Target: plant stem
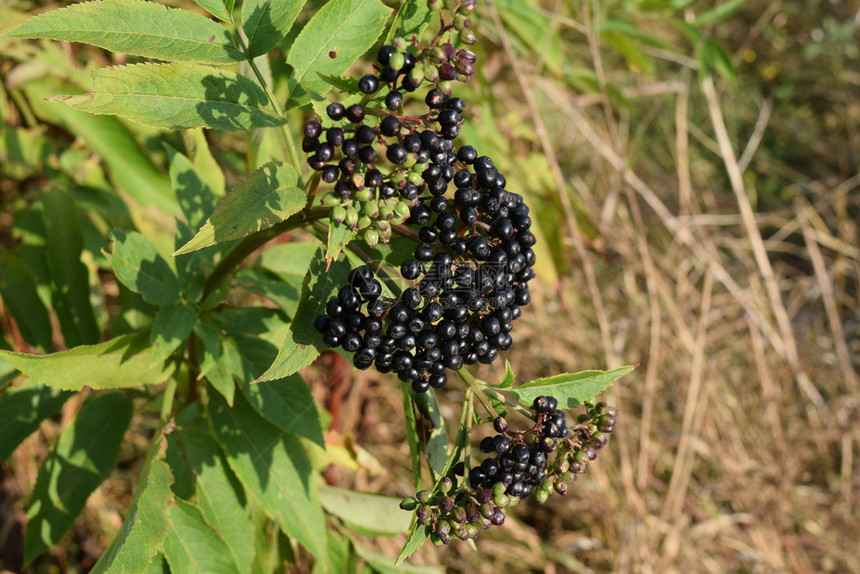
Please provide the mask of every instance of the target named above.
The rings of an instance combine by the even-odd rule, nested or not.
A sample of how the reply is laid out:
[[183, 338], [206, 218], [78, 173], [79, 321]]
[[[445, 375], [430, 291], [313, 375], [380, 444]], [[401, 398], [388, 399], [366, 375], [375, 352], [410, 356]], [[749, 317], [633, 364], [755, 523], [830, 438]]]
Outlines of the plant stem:
[[302, 211], [271, 227], [246, 237], [219, 262], [206, 280], [202, 300], [206, 299], [211, 293], [215, 291], [236, 267], [247, 257], [262, 245], [279, 235], [328, 216], [330, 211], [326, 208], [310, 208]]
[[162, 425], [167, 424], [171, 415], [175, 393], [176, 393], [177, 385], [176, 376], [174, 375], [169, 379], [165, 388], [163, 396], [164, 396], [161, 408], [160, 418]]
[[487, 412], [495, 417], [498, 415], [490, 402], [486, 398], [484, 391], [485, 384], [477, 379], [465, 369], [460, 369], [457, 373], [466, 386], [468, 390], [473, 391], [477, 396], [482, 405]]

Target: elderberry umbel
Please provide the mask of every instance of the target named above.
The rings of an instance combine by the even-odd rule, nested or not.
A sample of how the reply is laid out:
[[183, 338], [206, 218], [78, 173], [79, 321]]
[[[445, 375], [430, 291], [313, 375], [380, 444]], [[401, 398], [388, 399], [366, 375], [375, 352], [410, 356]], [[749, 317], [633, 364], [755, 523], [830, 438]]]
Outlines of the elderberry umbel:
[[521, 432], [511, 431], [505, 418], [497, 417], [492, 423], [497, 434], [485, 437], [480, 444], [480, 451], [493, 455], [470, 469], [466, 478], [457, 478], [464, 474], [463, 462], [458, 463], [449, 477], [444, 477], [434, 492], [424, 491], [403, 501], [401, 508], [415, 510], [419, 524], [432, 528], [431, 539], [437, 544], [447, 544], [454, 536], [464, 540], [477, 536], [478, 530], [505, 523], [505, 508], [518, 504], [534, 493], [538, 503], [546, 503], [551, 491], [565, 495], [568, 483], [587, 470], [589, 463], [595, 460], [597, 451], [607, 444], [609, 434], [614, 430], [617, 410], [604, 403], [585, 403], [586, 412], [578, 417], [575, 425], [569, 427], [556, 399], [550, 396], [541, 396], [534, 399], [535, 423], [531, 428]]

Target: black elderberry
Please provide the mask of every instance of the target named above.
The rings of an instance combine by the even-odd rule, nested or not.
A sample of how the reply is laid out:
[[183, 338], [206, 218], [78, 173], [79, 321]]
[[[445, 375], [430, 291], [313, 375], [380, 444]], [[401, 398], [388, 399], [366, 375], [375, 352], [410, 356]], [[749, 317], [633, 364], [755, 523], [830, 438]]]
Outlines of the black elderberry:
[[402, 105], [403, 101], [403, 97], [401, 93], [397, 91], [392, 91], [387, 94], [385, 100], [385, 104], [388, 109], [394, 111], [399, 109]]
[[359, 79], [359, 89], [362, 93], [366, 94], [370, 94], [376, 92], [379, 87], [379, 82], [375, 75], [368, 74]]
[[380, 123], [379, 127], [380, 131], [383, 135], [391, 137], [396, 135], [400, 132], [401, 128], [401, 123], [399, 119], [395, 116], [387, 116]]
[[355, 104], [346, 109], [346, 116], [349, 121], [353, 123], [359, 123], [364, 119], [365, 115], [365, 110], [363, 106], [359, 104]]
[[428, 92], [425, 98], [425, 104], [432, 109], [441, 109], [445, 102], [447, 98], [443, 91], [437, 88], [434, 88]]
[[457, 152], [457, 158], [461, 161], [466, 164], [473, 164], [478, 156], [476, 149], [472, 146], [468, 145], [460, 147]]
[[330, 119], [334, 121], [338, 121], [342, 119], [346, 115], [346, 111], [345, 107], [341, 104], [335, 102], [328, 105], [326, 109], [327, 114]]
[[391, 162], [395, 164], [401, 164], [405, 163], [407, 159], [408, 153], [405, 147], [402, 144], [396, 143], [389, 146], [386, 155], [387, 159]]

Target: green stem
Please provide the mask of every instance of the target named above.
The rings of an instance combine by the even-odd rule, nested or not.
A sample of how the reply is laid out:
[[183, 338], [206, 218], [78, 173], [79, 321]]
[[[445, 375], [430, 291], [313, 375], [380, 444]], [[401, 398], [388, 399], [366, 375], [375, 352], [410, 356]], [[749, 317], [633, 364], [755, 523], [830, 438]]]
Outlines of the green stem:
[[[236, 24], [231, 13], [231, 24], [233, 29], [241, 50], [246, 57], [249, 65], [254, 73], [260, 85], [265, 92], [276, 113], [283, 118], [286, 119], [285, 113], [271, 89], [263, 77], [261, 72], [252, 57], [248, 53], [248, 49], [241, 31]], [[291, 162], [296, 171], [301, 173], [301, 161], [298, 155], [297, 149], [288, 124], [284, 124], [281, 128], [282, 134], [286, 143]]]
[[177, 387], [177, 382], [174, 374], [168, 381], [164, 393], [164, 397], [161, 409], [160, 418], [162, 425], [166, 424], [169, 420], [172, 412], [173, 404], [174, 399]]
[[465, 369], [460, 369], [457, 373], [468, 389], [472, 391], [477, 395], [479, 400], [486, 411], [493, 416], [497, 418], [498, 414], [487, 399], [484, 393], [484, 389], [485, 385]]
[[220, 261], [206, 280], [202, 299], [204, 300], [221, 285], [234, 269], [240, 265], [250, 254], [267, 242], [280, 235], [314, 221], [328, 217], [330, 210], [326, 208], [312, 208], [308, 210], [304, 210], [269, 228], [256, 233], [245, 238]]

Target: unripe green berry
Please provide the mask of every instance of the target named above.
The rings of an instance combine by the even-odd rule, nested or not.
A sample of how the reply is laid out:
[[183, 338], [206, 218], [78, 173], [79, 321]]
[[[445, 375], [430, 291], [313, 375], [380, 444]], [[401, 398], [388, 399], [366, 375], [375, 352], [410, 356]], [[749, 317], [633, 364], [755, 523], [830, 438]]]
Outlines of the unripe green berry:
[[406, 177], [402, 172], [398, 171], [391, 174], [390, 177], [391, 181], [396, 187], [401, 188], [405, 185], [406, 181]]
[[416, 494], [418, 501], [424, 504], [428, 503], [431, 500], [432, 494], [429, 490], [422, 490]]
[[420, 186], [423, 182], [422, 176], [414, 171], [410, 171], [408, 175], [406, 176], [407, 180], [417, 186]]
[[360, 216], [356, 225], [359, 230], [366, 229], [372, 225], [372, 220], [365, 215]]
[[408, 218], [410, 214], [410, 209], [408, 204], [404, 202], [398, 202], [395, 207], [395, 215], [404, 218]]
[[383, 205], [380, 209], [379, 217], [386, 220], [390, 220], [394, 218], [395, 211], [394, 206], [390, 205]]
[[500, 508], [504, 508], [511, 504], [511, 497], [505, 494], [499, 495], [494, 495], [493, 500], [494, 504]]
[[465, 510], [461, 507], [457, 506], [459, 507], [454, 507], [451, 513], [451, 516], [454, 521], [461, 524], [465, 523], [467, 518]]
[[478, 42], [477, 38], [473, 31], [468, 28], [464, 28], [466, 29], [461, 30], [459, 35], [461, 43], [467, 45], [476, 45]]
[[377, 246], [379, 242], [379, 235], [377, 231], [371, 228], [369, 228], [364, 231], [362, 238], [367, 245], [372, 248]]
[[405, 64], [405, 59], [403, 53], [396, 52], [390, 56], [388, 66], [395, 70], [400, 70]]
[[439, 80], [439, 74], [437, 64], [428, 61], [423, 64], [424, 79], [432, 83], [437, 83]]
[[362, 209], [362, 213], [372, 219], [375, 219], [379, 216], [380, 212], [378, 203], [375, 201], [364, 201], [361, 205]]
[[445, 94], [450, 96], [453, 90], [452, 83], [447, 80], [437, 83], [437, 88], [441, 90]]
[[326, 206], [334, 206], [339, 204], [341, 200], [337, 195], [332, 192], [329, 192], [324, 195], [321, 200], [321, 205]]
[[409, 80], [416, 86], [420, 84], [424, 79], [424, 73], [423, 66], [419, 67], [416, 67], [411, 70], [408, 75]]
[[478, 535], [478, 531], [477, 527], [473, 524], [466, 524], [464, 527], [466, 532], [467, 538], [471, 539], [475, 539]]
[[427, 5], [430, 10], [437, 11], [441, 11], [443, 8], [443, 4], [442, 0], [428, 0]]
[[374, 199], [374, 194], [373, 190], [367, 188], [363, 188], [353, 193], [353, 198], [359, 201], [369, 201]]
[[451, 489], [453, 485], [452, 480], [448, 477], [444, 477], [440, 482], [440, 490], [443, 494], [447, 494]]
[[407, 497], [400, 502], [400, 508], [404, 510], [411, 511], [416, 509], [419, 501], [414, 497]]
[[451, 533], [451, 523], [446, 520], [438, 520], [435, 526], [435, 531], [439, 536], [443, 538]]
[[347, 211], [345, 207], [339, 206], [334, 206], [331, 211], [331, 219], [338, 224], [343, 223], [346, 217]]
[[[396, 52], [401, 53], [406, 50], [408, 44], [406, 39], [400, 36], [396, 36], [393, 40], [391, 45], [393, 46]], [[391, 65], [390, 60], [389, 61], [389, 65]]]
[[482, 516], [488, 519], [492, 517], [495, 512], [495, 506], [489, 503], [485, 503], [480, 506], [479, 510]]
[[461, 2], [461, 0], [444, 0], [444, 6], [446, 10], [456, 10], [459, 6]]
[[457, 14], [457, 15], [454, 19], [454, 25], [457, 30], [461, 33], [469, 29], [470, 23], [470, 19], [466, 16], [461, 14]]
[[344, 222], [348, 227], [354, 228], [356, 227], [359, 219], [359, 215], [357, 210], [354, 207], [350, 206], [347, 209], [346, 218], [345, 216]]
[[493, 496], [503, 495], [506, 489], [505, 484], [501, 482], [497, 482], [492, 485], [492, 492]]
[[444, 544], [442, 540], [436, 532], [434, 531], [435, 532], [431, 532], [430, 536], [431, 542], [432, 542], [434, 546], [439, 547], [443, 546]]
[[538, 503], [542, 504], [546, 502], [549, 496], [549, 491], [543, 488], [539, 488], [536, 492], [535, 497]]

